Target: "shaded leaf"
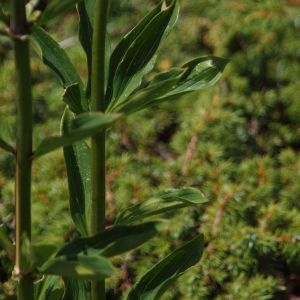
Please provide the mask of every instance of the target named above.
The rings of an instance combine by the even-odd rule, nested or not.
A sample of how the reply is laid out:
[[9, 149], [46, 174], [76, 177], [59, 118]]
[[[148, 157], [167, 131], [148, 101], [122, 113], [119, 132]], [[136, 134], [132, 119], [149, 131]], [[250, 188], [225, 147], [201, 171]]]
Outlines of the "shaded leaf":
[[[90, 188], [90, 173], [91, 167], [90, 154], [90, 150], [85, 141], [79, 141], [63, 148], [66, 167], [69, 190], [69, 203], [71, 216], [79, 232], [84, 236], [88, 233], [86, 220], [90, 220], [89, 213], [91, 205]], [[72, 129], [72, 122], [73, 118], [68, 109], [66, 109], [62, 119], [62, 134], [64, 135], [69, 133]]]
[[147, 272], [130, 292], [127, 299], [130, 300], [152, 300], [159, 299], [160, 297], [175, 280], [180, 276], [188, 269], [197, 263], [200, 259], [202, 255], [203, 249], [203, 235], [198, 235], [198, 236], [175, 251], [168, 256], [157, 264]]
[[87, 61], [88, 76], [88, 80], [86, 90], [86, 95], [88, 99], [90, 97], [91, 87], [91, 74], [92, 52], [92, 42], [93, 32], [91, 20], [88, 14], [87, 7], [86, 8], [87, 4], [88, 1], [81, 1], [78, 3], [79, 25], [79, 40], [85, 52]]
[[164, 213], [174, 211], [178, 209], [194, 205], [198, 205], [207, 202], [207, 198], [197, 189], [193, 188], [185, 188], [181, 189], [170, 189], [159, 193], [152, 198], [149, 199], [131, 207], [121, 212], [117, 218], [116, 221], [117, 224], [126, 224], [138, 221], [148, 217]]
[[78, 238], [72, 241], [65, 246], [59, 251], [58, 250], [57, 256], [66, 255], [84, 255], [82, 254], [91, 255], [100, 255], [108, 257], [118, 255], [125, 252], [133, 249], [139, 246], [150, 239], [157, 233], [156, 228], [156, 223], [152, 222], [131, 226], [125, 225], [115, 225], [112, 227], [107, 229], [101, 233], [91, 237]]
[[114, 271], [113, 267], [108, 259], [102, 256], [77, 255], [75, 256], [58, 256], [54, 258], [49, 259], [45, 264], [38, 268], [40, 273], [44, 274], [59, 275], [59, 276], [77, 278], [89, 280], [101, 280], [112, 275]]
[[65, 89], [64, 93], [62, 97], [63, 101], [68, 105], [71, 111], [77, 114], [79, 114], [83, 112], [83, 110], [81, 104], [81, 93], [80, 88], [78, 83], [73, 83], [75, 84], [68, 85]]
[[15, 149], [5, 141], [1, 138], [0, 139], [0, 148], [1, 148], [13, 154], [15, 153]]
[[[34, 39], [37, 43], [41, 51], [38, 51], [43, 61], [51, 70], [55, 72], [60, 79], [64, 88], [68, 89], [71, 85], [73, 87], [70, 101], [70, 90], [69, 93], [69, 104], [71, 103], [70, 108], [76, 108], [76, 113], [81, 112], [88, 112], [88, 104], [84, 96], [83, 85], [80, 77], [72, 63], [64, 50], [60, 46], [45, 30], [35, 25], [32, 29], [32, 35]], [[74, 93], [75, 86], [78, 85], [79, 92]]]
[[85, 300], [89, 300], [90, 298], [90, 287], [88, 286], [91, 284], [87, 281], [78, 279], [68, 278], [63, 278], [65, 287], [65, 292], [64, 296], [62, 300], [71, 300], [76, 299]]
[[227, 59], [211, 56], [206, 57], [201, 57], [193, 60], [187, 63], [181, 68], [173, 69], [169, 71], [158, 75], [151, 81], [147, 87], [134, 93], [117, 106], [111, 111], [118, 111], [126, 113], [126, 114], [134, 112], [158, 103], [176, 98], [187, 93], [209, 87], [215, 83], [220, 77], [228, 61]]
[[153, 68], [155, 58], [155, 54], [159, 46], [161, 41], [165, 35], [175, 23], [178, 13], [178, 1], [174, 0], [168, 6], [165, 1], [164, 1], [157, 6], [131, 31], [120, 42], [112, 54], [110, 62], [110, 69], [107, 93], [106, 97], [110, 110], [120, 101], [121, 102], [131, 94], [140, 84], [142, 77]]
[[57, 149], [58, 148], [70, 145], [74, 143], [94, 135], [105, 129], [115, 121], [120, 115], [111, 115], [100, 113], [94, 112], [92, 113], [81, 114], [76, 118], [71, 121], [70, 128], [73, 128], [68, 133], [62, 136], [56, 136], [47, 138], [43, 140], [34, 153], [33, 159]]
[[60, 277], [56, 276], [48, 275], [42, 280], [38, 281], [35, 285], [35, 299], [38, 300], [61, 300], [63, 296], [64, 292], [63, 286]]
[[46, 23], [50, 20], [60, 15], [61, 15], [68, 10], [74, 7], [75, 7], [76, 3], [80, 1], [81, 0], [62, 0], [64, 1], [58, 0], [50, 0], [52, 1], [47, 1], [48, 3], [42, 13], [40, 18], [39, 19], [39, 23], [41, 24]]
[[[29, 239], [25, 233], [21, 236], [21, 257], [20, 261], [22, 262], [22, 267], [21, 265], [22, 270], [24, 273], [28, 273], [32, 272], [35, 268], [36, 264], [36, 258], [33, 247]], [[19, 270], [15, 270], [16, 274], [18, 274]]]
[[6, 231], [3, 224], [1, 224], [0, 227], [0, 247], [5, 250], [10, 259], [13, 260], [14, 258], [14, 248], [13, 244]]
[[57, 245], [51, 244], [38, 244], [33, 246], [35, 256], [36, 264], [38, 265], [42, 265], [45, 261], [49, 259], [51, 255], [53, 255], [57, 250]]

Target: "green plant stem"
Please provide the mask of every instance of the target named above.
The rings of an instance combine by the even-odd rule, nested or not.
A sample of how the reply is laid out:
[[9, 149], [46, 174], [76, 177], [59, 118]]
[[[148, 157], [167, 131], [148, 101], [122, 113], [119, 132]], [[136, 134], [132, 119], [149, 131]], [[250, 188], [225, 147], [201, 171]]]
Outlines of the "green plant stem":
[[[109, 0], [97, 0], [95, 6], [95, 11], [93, 31], [92, 61], [91, 92], [91, 105], [92, 111], [100, 111], [104, 112], [105, 108], [105, 57], [106, 29]], [[106, 190], [105, 185], [105, 131], [93, 137], [91, 145], [92, 149], [92, 168], [91, 173], [92, 195], [92, 212], [90, 228], [90, 232], [92, 235], [103, 231], [105, 227], [105, 196]], [[92, 282], [91, 287], [91, 294], [92, 300], [101, 300], [105, 299], [105, 281], [100, 281]]]
[[18, 0], [12, 0], [11, 33], [13, 37], [15, 56], [16, 80], [17, 121], [16, 162], [16, 182], [15, 195], [16, 241], [15, 275], [19, 278], [18, 295], [18, 300], [33, 299], [33, 281], [30, 273], [27, 272], [24, 258], [21, 252], [24, 236], [31, 241], [31, 167], [32, 141], [32, 106], [31, 83], [30, 69], [29, 46], [29, 42], [26, 36], [28, 32], [25, 10], [25, 5], [26, 1]]

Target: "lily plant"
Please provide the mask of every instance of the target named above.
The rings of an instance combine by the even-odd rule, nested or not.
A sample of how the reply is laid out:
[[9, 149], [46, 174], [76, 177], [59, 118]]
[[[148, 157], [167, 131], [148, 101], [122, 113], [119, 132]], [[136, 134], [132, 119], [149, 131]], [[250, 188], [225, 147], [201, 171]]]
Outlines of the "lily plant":
[[[15, 55], [17, 125], [16, 144], [11, 145], [0, 137], [0, 147], [12, 154], [16, 158], [15, 205], [15, 239], [11, 240], [3, 224], [0, 228], [0, 245], [7, 253], [14, 267], [13, 277], [17, 282], [19, 299], [55, 299], [97, 300], [106, 298], [105, 280], [114, 274], [113, 257], [134, 249], [159, 234], [159, 221], [165, 212], [173, 211], [189, 206], [197, 206], [208, 201], [197, 188], [189, 187], [159, 191], [149, 199], [140, 199], [140, 203], [118, 212], [112, 226], [106, 227], [105, 197], [106, 173], [105, 169], [107, 128], [112, 127], [117, 120], [166, 101], [173, 101], [185, 94], [206, 88], [214, 84], [220, 77], [228, 61], [223, 58], [209, 56], [196, 58], [179, 67], [157, 74], [148, 81], [144, 78], [154, 67], [158, 48], [176, 23], [179, 11], [179, 0], [160, 1], [132, 30], [123, 37], [111, 52], [107, 30], [110, 0], [30, 0], [12, 0], [9, 7], [5, 1], [0, 0], [0, 20], [5, 27], [5, 33], [12, 39]], [[62, 147], [68, 179], [70, 215], [79, 236], [52, 252], [48, 248], [35, 245], [31, 232], [31, 179], [32, 165], [36, 159], [43, 159], [44, 155]], [[30, 57], [29, 49], [32, 44], [45, 64], [59, 77], [63, 91], [62, 100], [65, 104], [61, 122], [61, 135], [45, 138], [36, 149], [32, 149], [33, 121], [32, 112], [33, 108]], [[203, 249], [203, 235], [199, 234], [157, 263], [133, 285], [127, 296], [128, 300], [146, 300], [158, 299], [177, 278], [200, 260]], [[49, 21], [62, 15], [76, 6], [79, 18], [79, 40], [86, 56], [87, 78], [81, 78], [65, 51], [45, 29]]]

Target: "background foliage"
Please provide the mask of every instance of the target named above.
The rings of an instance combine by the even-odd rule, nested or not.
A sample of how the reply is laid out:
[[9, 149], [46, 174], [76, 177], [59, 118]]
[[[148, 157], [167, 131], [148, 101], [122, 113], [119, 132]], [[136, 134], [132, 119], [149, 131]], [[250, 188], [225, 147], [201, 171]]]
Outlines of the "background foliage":
[[[300, 160], [299, 156], [300, 138], [300, 104], [299, 100], [300, 78], [300, 8], [297, 1], [263, 1], [247, 0], [243, 1], [211, 0], [199, 1], [181, 0], [181, 15], [178, 23], [161, 50], [156, 70], [163, 71], [173, 65], [179, 65], [195, 56], [211, 54], [230, 58], [231, 62], [222, 79], [214, 88], [173, 103], [165, 103], [162, 107], [139, 113], [120, 122], [109, 132], [108, 157], [108, 224], [112, 222], [117, 211], [131, 203], [137, 203], [157, 190], [170, 187], [195, 186], [205, 193], [210, 201], [200, 210], [188, 209], [164, 225], [164, 238], [153, 242], [115, 261], [120, 265], [120, 273], [109, 282], [111, 299], [121, 299], [127, 289], [152, 263], [167, 254], [169, 245], [163, 241], [170, 241], [173, 248], [190, 238], [191, 233], [200, 231], [205, 233], [206, 247], [201, 262], [189, 272], [166, 294], [165, 299], [291, 299], [300, 295]], [[59, 244], [75, 235], [72, 223], [67, 214], [68, 202], [66, 175], [61, 150], [48, 155], [46, 162], [38, 161], [34, 164], [33, 209], [33, 238], [36, 243], [48, 241]], [[45, 137], [59, 132], [59, 119], [64, 106], [56, 78], [36, 59], [33, 64], [35, 123], [34, 141], [36, 145]], [[11, 44], [0, 35], [0, 104], [0, 130], [13, 140], [15, 111]], [[112, 47], [121, 35], [129, 30], [156, 1], [127, 0], [112, 1], [110, 30]], [[0, 149], [0, 216], [9, 230], [13, 227], [13, 191], [14, 159]], [[72, 60], [83, 74], [88, 71], [82, 68], [84, 56], [76, 38], [76, 11], [69, 13], [65, 18], [53, 21], [50, 29], [68, 50]], [[0, 299], [11, 299], [14, 294], [14, 282], [7, 282], [11, 271], [7, 258], [0, 253]]]

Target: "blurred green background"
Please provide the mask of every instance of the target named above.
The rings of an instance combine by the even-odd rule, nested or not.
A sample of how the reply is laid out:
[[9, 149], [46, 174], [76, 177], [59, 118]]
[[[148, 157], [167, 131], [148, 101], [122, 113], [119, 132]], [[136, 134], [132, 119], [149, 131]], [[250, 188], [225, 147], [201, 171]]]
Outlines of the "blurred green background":
[[[108, 299], [122, 299], [132, 284], [155, 262], [198, 232], [205, 233], [205, 252], [200, 263], [185, 274], [162, 299], [218, 300], [223, 299], [235, 300], [300, 299], [300, 39], [300, 1], [266, 0], [182, 0], [180, 17], [175, 29], [163, 44], [154, 72], [181, 65], [193, 57], [210, 54], [230, 58], [230, 62], [221, 80], [212, 88], [134, 115], [120, 122], [108, 132], [107, 159], [107, 221], [110, 225], [120, 209], [143, 200], [159, 190], [171, 187], [193, 186], [202, 190], [210, 201], [199, 209], [187, 209], [175, 216], [168, 216], [160, 237], [130, 254], [115, 260], [120, 272], [109, 281]], [[68, 215], [68, 194], [65, 168], [61, 151], [57, 151], [35, 161], [33, 168], [33, 239], [35, 243], [54, 243], [59, 245], [76, 235], [71, 219]], [[33, 51], [34, 119], [34, 145], [38, 144], [44, 137], [59, 133], [60, 119], [64, 106], [61, 100], [62, 91], [56, 78], [39, 60]], [[9, 40], [0, 35], [0, 133], [14, 144], [15, 128], [15, 117], [13, 52]], [[157, 1], [126, 0], [112, 0], [109, 28], [112, 48]], [[66, 49], [71, 59], [82, 75], [86, 75], [84, 55], [76, 37], [77, 25], [76, 10], [61, 18], [53, 21], [47, 28]], [[0, 149], [0, 219], [12, 233], [13, 228], [14, 158]], [[8, 280], [12, 270], [4, 253], [0, 251], [0, 299], [14, 299], [14, 283]]]

